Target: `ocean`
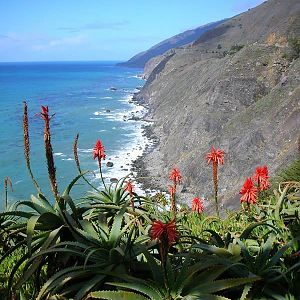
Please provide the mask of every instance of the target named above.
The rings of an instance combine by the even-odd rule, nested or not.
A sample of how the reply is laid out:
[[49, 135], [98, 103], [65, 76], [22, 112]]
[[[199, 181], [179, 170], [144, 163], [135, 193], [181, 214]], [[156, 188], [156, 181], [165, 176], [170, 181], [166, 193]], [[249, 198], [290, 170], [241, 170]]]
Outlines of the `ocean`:
[[[71, 180], [78, 174], [73, 156], [73, 144], [75, 136], [79, 132], [78, 153], [82, 170], [89, 170], [94, 172], [87, 175], [94, 185], [100, 186], [100, 182], [97, 162], [93, 160], [92, 151], [96, 140], [100, 139], [105, 147], [106, 159], [103, 164], [103, 170], [105, 181], [109, 184], [112, 178], [120, 178], [129, 174], [132, 161], [142, 153], [147, 143], [142, 134], [143, 121], [130, 119], [134, 116], [139, 117], [145, 113], [144, 107], [131, 103], [132, 95], [145, 83], [140, 77], [142, 70], [116, 66], [116, 62], [41, 62], [25, 63], [0, 63], [0, 120], [1, 124], [0, 139], [0, 173], [1, 183], [7, 175], [12, 180], [13, 192], [9, 191], [9, 198], [10, 202], [18, 200], [29, 199], [31, 194], [37, 193], [30, 179], [24, 160], [22, 119], [23, 109], [23, 100], [27, 101], [28, 107], [31, 153], [31, 165], [33, 173], [47, 197], [53, 199], [50, 192], [45, 155], [43, 144], [43, 122], [38, 115], [41, 105], [49, 105], [49, 114], [55, 114], [51, 121], [52, 145], [54, 154], [59, 192], [63, 191]], [[81, 181], [73, 189], [71, 195], [75, 198], [80, 198], [89, 188]], [[4, 200], [4, 184], [0, 187], [1, 195]], [[105, 166], [108, 161], [113, 163], [112, 167]], [[3, 208], [3, 200], [0, 205]]]

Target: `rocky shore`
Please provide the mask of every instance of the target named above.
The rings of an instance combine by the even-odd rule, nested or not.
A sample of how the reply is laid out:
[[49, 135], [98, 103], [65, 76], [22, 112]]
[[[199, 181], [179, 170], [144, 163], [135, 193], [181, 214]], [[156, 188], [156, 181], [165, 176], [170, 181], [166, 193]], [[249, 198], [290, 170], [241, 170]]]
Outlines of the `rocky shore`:
[[[166, 173], [162, 173], [162, 165], [163, 161], [161, 152], [159, 151], [160, 143], [160, 139], [154, 130], [155, 125], [155, 121], [146, 100], [142, 96], [140, 92], [133, 94], [132, 102], [143, 106], [147, 109], [147, 113], [143, 116], [143, 120], [149, 124], [142, 126], [143, 131], [142, 133], [149, 142], [144, 149], [143, 154], [133, 161], [131, 171], [136, 174], [136, 179], [142, 190], [147, 194], [151, 195], [160, 192], [168, 192], [168, 187], [171, 183], [168, 176], [166, 176]], [[184, 184], [179, 186], [177, 198], [179, 202], [190, 205], [191, 199], [193, 199], [193, 194], [189, 192]], [[163, 133], [161, 133], [159, 137], [163, 138]], [[170, 170], [167, 170], [167, 175]]]

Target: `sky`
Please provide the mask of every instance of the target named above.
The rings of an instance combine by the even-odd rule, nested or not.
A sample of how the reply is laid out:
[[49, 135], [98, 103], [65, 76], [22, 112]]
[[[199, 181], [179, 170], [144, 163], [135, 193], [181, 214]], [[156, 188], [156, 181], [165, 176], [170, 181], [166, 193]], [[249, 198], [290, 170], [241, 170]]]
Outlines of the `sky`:
[[124, 61], [136, 54], [149, 48], [165, 39], [189, 29], [215, 21], [234, 16], [265, 1], [262, 0], [150, 0], [27, 0], [0, 0], [0, 62], [29, 61], [66, 61], [105, 60]]

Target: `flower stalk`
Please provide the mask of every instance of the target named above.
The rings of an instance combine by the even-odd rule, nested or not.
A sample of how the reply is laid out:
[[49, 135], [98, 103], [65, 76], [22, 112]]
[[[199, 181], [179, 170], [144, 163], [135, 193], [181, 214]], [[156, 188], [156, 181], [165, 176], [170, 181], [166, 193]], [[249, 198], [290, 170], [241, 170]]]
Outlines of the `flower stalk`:
[[[73, 152], [74, 158], [79, 174], [82, 174], [82, 172], [78, 155], [78, 147], [79, 133], [76, 134], [73, 145]], [[99, 192], [99, 190], [94, 186], [82, 175], [83, 180], [91, 187], [95, 190]]]
[[212, 151], [206, 155], [206, 159], [208, 163], [208, 164], [212, 163], [213, 180], [214, 190], [214, 196], [216, 213], [218, 217], [220, 217], [218, 201], [218, 165], [220, 164], [224, 164], [224, 151], [219, 149], [215, 149], [213, 145], [212, 147]]
[[217, 162], [213, 162], [213, 178], [214, 188], [214, 192], [215, 206], [217, 215], [219, 218], [219, 213], [218, 196], [218, 164]]
[[23, 126], [24, 146], [24, 153], [26, 165], [28, 171], [34, 185], [38, 192], [42, 194], [41, 188], [39, 187], [38, 183], [33, 175], [31, 168], [30, 159], [30, 140], [29, 135], [28, 116], [28, 110], [26, 101], [24, 101], [23, 104], [24, 104], [23, 109]]
[[170, 186], [169, 189], [170, 194], [171, 198], [171, 212], [172, 210], [174, 221], [176, 218], [177, 213], [176, 200], [176, 196], [177, 184], [181, 183], [182, 179], [182, 176], [178, 168], [174, 167], [171, 171], [169, 177], [173, 182], [173, 186]]
[[4, 183], [5, 195], [5, 209], [7, 209], [8, 205], [8, 185], [10, 188], [12, 192], [13, 190], [12, 186], [12, 182], [10, 178], [10, 177], [6, 176], [4, 179]]
[[54, 115], [50, 116], [49, 115], [49, 111], [48, 106], [41, 106], [41, 111], [40, 116], [44, 121], [45, 126], [44, 127], [44, 139], [45, 151], [47, 163], [49, 179], [52, 191], [56, 201], [60, 201], [57, 184], [56, 175], [56, 170], [54, 162], [52, 146], [51, 142], [50, 121]]

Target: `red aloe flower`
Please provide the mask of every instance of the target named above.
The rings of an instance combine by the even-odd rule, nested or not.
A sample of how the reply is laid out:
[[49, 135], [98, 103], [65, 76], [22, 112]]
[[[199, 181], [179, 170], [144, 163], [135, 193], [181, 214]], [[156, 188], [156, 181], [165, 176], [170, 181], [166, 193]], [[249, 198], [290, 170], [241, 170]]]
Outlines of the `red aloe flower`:
[[45, 106], [41, 105], [41, 112], [38, 114], [36, 115], [39, 115], [45, 122], [45, 124], [49, 124], [50, 119], [55, 115], [55, 113], [50, 116], [49, 115], [49, 110], [48, 106]]
[[256, 204], [257, 196], [257, 189], [253, 183], [251, 178], [247, 178], [241, 190], [240, 189], [240, 194], [243, 195], [240, 199], [240, 202], [246, 202], [249, 208], [250, 203], [251, 204]]
[[206, 159], [209, 165], [211, 163], [224, 164], [224, 151], [219, 149], [215, 149], [213, 145], [212, 147], [212, 151], [206, 155]]
[[169, 177], [174, 183], [174, 185], [179, 184], [177, 183], [181, 183], [182, 177], [182, 176], [179, 169], [175, 167], [171, 170]]
[[158, 220], [154, 221], [150, 229], [150, 236], [152, 240], [158, 239], [157, 240], [161, 243], [167, 243], [168, 247], [169, 247], [176, 241], [178, 237], [178, 233], [176, 229], [175, 219], [172, 220], [165, 224], [162, 221]]
[[268, 180], [269, 178], [268, 173], [268, 169], [266, 165], [264, 165], [264, 166], [256, 168], [255, 173], [252, 178], [256, 182], [258, 186], [258, 190], [266, 190], [269, 188], [270, 184]]
[[101, 142], [102, 141], [98, 140], [97, 141], [94, 147], [93, 152], [93, 157], [94, 159], [97, 158], [101, 160], [101, 159], [105, 160], [106, 156], [104, 151], [104, 147]]
[[127, 191], [130, 195], [131, 196], [133, 195], [134, 187], [133, 183], [131, 181], [127, 181], [129, 182], [126, 182], [125, 191]]
[[134, 199], [133, 194], [134, 186], [132, 182], [129, 180], [130, 181], [126, 182], [125, 191], [127, 191], [129, 193], [130, 197], [131, 206], [134, 212], [135, 208], [134, 203], [133, 197]]
[[100, 172], [101, 180], [105, 189], [106, 189], [106, 187], [103, 176], [102, 171], [101, 163], [101, 159], [105, 160], [106, 156], [104, 151], [104, 147], [99, 139], [98, 139], [94, 147], [93, 152], [93, 157], [94, 159], [98, 158], [98, 164]]
[[203, 202], [200, 198], [194, 198], [192, 201], [192, 211], [199, 213], [199, 214], [203, 212], [204, 209]]
[[45, 120], [48, 120], [49, 118], [49, 111], [48, 106], [41, 106], [41, 114], [40, 112], [41, 117]]

